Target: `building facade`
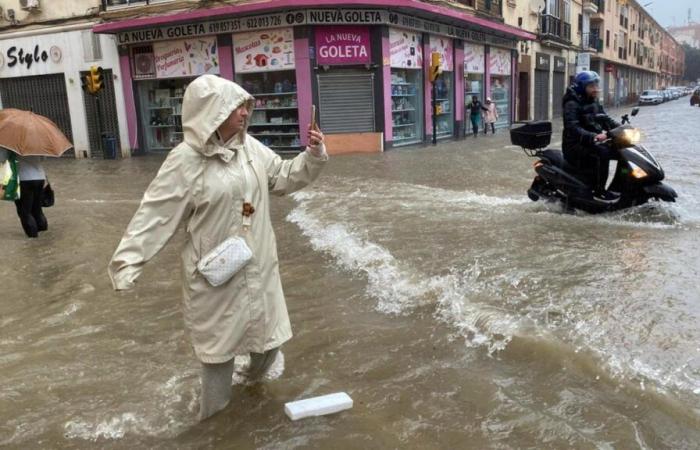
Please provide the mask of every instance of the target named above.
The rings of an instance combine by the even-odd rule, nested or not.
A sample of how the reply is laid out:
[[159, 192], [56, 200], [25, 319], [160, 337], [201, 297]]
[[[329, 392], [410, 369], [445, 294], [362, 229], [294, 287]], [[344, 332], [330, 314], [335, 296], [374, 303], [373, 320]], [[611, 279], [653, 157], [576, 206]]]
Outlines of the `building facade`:
[[[310, 122], [312, 105], [318, 105], [319, 121], [335, 148], [342, 150], [344, 142], [355, 149], [365, 147], [377, 150], [431, 141], [434, 121], [437, 139], [459, 138], [465, 134], [465, 98], [491, 96], [500, 110], [499, 126], [509, 126], [514, 119], [517, 42], [532, 40], [536, 36], [524, 30], [503, 24], [500, 2], [486, 0], [424, 3], [412, 0], [365, 0], [360, 2], [305, 0], [254, 1], [192, 10], [188, 3], [168, 2], [170, 14], [163, 15], [165, 2], [104, 2], [103, 23], [94, 27], [95, 32], [114, 36], [118, 46], [131, 148], [146, 152], [168, 150], [182, 140], [181, 108], [184, 89], [194, 77], [210, 72], [239, 83], [256, 97], [256, 106], [248, 132], [278, 152], [297, 151], [306, 144], [305, 125]], [[429, 78], [430, 54], [440, 52], [443, 72], [435, 84], [436, 112], [431, 108], [433, 90]], [[188, 6], [180, 12], [172, 12], [179, 4]]]
[[682, 44], [684, 43], [695, 48], [700, 49], [700, 24], [690, 21], [687, 25], [676, 27], [671, 27], [668, 29], [669, 33], [673, 36], [676, 41]]
[[[121, 75], [117, 50], [113, 37], [93, 34], [92, 28], [98, 21], [101, 4], [98, 0], [76, 0], [54, 1], [44, 4], [44, 0], [0, 0], [0, 101], [2, 107], [30, 110], [48, 117], [54, 121], [74, 145], [73, 154], [77, 157], [103, 157], [103, 132], [114, 137], [122, 154], [126, 155], [130, 153], [124, 98], [120, 85]], [[105, 71], [105, 88], [96, 98], [84, 92], [80, 78], [94, 65], [103, 67]]]

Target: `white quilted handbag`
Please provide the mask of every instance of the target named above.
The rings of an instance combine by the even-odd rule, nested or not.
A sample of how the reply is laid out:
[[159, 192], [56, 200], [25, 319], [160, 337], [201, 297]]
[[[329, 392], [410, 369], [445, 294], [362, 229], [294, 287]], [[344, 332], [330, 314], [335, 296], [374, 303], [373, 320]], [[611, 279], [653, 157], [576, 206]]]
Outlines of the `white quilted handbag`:
[[197, 264], [197, 269], [213, 287], [220, 286], [231, 278], [243, 268], [252, 258], [252, 252], [243, 238], [235, 236], [227, 239], [205, 255]]

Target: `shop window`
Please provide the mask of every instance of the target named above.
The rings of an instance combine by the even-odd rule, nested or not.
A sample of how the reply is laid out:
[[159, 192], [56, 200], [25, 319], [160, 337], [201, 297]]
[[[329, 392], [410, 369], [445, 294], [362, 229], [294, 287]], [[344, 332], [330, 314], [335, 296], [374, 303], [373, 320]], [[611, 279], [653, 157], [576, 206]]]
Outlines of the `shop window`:
[[145, 150], [153, 152], [162, 151], [168, 151], [183, 141], [184, 137], [182, 126], [182, 105], [185, 89], [189, 83], [194, 77], [157, 80], [143, 80], [138, 82], [138, 90], [141, 101], [141, 116], [145, 142]]
[[422, 90], [422, 69], [392, 69], [391, 76], [392, 118], [393, 141], [394, 145], [401, 145], [422, 142], [423, 115]]
[[294, 70], [275, 71], [237, 74], [236, 80], [242, 87], [256, 98], [255, 108], [249, 124], [248, 133], [256, 138], [265, 145], [278, 152], [298, 151], [301, 147], [299, 129], [297, 91], [296, 79]]

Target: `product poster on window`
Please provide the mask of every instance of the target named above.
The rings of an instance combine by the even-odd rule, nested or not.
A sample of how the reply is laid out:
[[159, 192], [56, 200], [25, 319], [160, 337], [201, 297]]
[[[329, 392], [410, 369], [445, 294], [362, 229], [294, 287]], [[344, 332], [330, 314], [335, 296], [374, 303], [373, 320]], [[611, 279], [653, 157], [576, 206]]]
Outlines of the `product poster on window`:
[[369, 27], [361, 26], [335, 26], [333, 27], [320, 27], [316, 29], [316, 57], [318, 65], [336, 65], [367, 64], [371, 64], [370, 35]]
[[431, 53], [436, 52], [440, 53], [442, 55], [441, 60], [442, 71], [453, 72], [453, 45], [451, 39], [435, 35], [430, 35], [430, 43]]
[[153, 44], [153, 52], [155, 61], [157, 78], [169, 78], [195, 76], [206, 74], [219, 74], [220, 70], [216, 37], [171, 41], [157, 42]]
[[284, 70], [293, 70], [295, 66], [294, 41], [292, 27], [272, 30], [241, 33], [233, 35], [234, 59], [235, 72], [243, 73], [266, 72]]
[[464, 73], [470, 73], [483, 74], [485, 71], [485, 50], [484, 46], [476, 45], [465, 43], [464, 46]]
[[423, 56], [422, 39], [420, 34], [406, 31], [400, 29], [390, 28], [389, 36], [390, 46], [390, 63], [391, 67], [396, 68], [421, 69], [423, 65]]
[[492, 75], [511, 75], [511, 53], [509, 50], [505, 50], [494, 48], [492, 48], [490, 52], [490, 67]]

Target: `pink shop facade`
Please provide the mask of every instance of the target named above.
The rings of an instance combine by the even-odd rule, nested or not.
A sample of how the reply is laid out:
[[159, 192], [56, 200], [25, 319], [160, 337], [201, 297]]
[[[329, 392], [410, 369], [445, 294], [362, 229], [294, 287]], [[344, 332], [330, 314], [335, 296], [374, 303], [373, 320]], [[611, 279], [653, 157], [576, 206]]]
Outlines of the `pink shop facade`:
[[257, 99], [251, 119], [248, 132], [279, 153], [297, 152], [306, 145], [305, 129], [311, 118], [312, 105], [317, 105], [318, 120], [325, 133], [351, 143], [353, 136], [376, 136], [383, 149], [426, 143], [432, 139], [431, 85], [428, 76], [431, 52], [441, 52], [443, 73], [436, 83], [436, 127], [438, 139], [457, 139], [465, 136], [465, 105], [475, 94], [481, 101], [490, 96], [500, 112], [497, 126], [508, 127], [514, 117], [517, 80], [517, 42], [536, 38], [522, 30], [446, 8], [409, 0], [344, 2], [336, 7], [333, 2], [278, 0], [97, 24], [94, 32], [114, 34], [118, 44], [130, 146], [133, 153], [167, 151], [182, 141], [182, 98], [188, 83], [201, 74], [214, 74], [238, 82]]

